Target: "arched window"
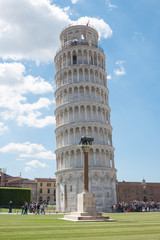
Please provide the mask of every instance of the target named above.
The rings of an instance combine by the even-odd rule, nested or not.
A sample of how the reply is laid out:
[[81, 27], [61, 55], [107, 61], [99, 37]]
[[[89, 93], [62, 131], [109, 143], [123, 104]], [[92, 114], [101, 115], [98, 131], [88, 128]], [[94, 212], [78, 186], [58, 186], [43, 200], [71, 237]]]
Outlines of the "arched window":
[[77, 56], [75, 55], [73, 55], [73, 64], [77, 64]]

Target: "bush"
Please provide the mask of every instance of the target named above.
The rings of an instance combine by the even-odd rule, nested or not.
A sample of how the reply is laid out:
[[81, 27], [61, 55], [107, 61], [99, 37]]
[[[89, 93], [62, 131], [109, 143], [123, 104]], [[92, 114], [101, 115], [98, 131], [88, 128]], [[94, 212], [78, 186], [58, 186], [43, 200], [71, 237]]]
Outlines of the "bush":
[[13, 188], [4, 187], [0, 187], [0, 206], [4, 206], [8, 207], [9, 203], [9, 201], [12, 201], [13, 203], [13, 207], [20, 207], [25, 204], [24, 203], [25, 201], [30, 202], [31, 194], [31, 189]]

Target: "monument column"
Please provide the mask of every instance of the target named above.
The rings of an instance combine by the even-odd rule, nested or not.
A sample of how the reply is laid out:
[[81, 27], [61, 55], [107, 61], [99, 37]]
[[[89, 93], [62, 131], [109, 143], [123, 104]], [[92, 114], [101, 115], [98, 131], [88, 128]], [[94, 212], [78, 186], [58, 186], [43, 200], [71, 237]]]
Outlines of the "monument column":
[[86, 148], [84, 148], [83, 151], [83, 177], [84, 175], [83, 180], [83, 192], [88, 192], [88, 151], [90, 151]]
[[91, 193], [88, 192], [88, 152], [91, 148], [92, 142], [94, 139], [95, 138], [87, 137], [82, 137], [80, 143], [81, 144], [80, 147], [82, 148], [83, 152], [83, 157], [84, 155], [83, 161], [84, 165], [83, 166], [83, 174], [84, 172], [83, 181], [83, 191], [82, 193], [77, 195], [77, 212], [73, 213], [72, 213], [69, 215], [64, 215], [64, 216], [63, 220], [78, 221], [108, 221], [109, 217], [106, 217], [102, 216], [102, 213], [99, 213], [95, 212], [95, 195]]
[[80, 146], [83, 151], [83, 192], [77, 196], [77, 211], [80, 212], [95, 212], [95, 199], [94, 194], [90, 193], [89, 194], [88, 187], [88, 153], [89, 151], [92, 147], [92, 141], [95, 139], [88, 137], [82, 137], [80, 143], [81, 144]]

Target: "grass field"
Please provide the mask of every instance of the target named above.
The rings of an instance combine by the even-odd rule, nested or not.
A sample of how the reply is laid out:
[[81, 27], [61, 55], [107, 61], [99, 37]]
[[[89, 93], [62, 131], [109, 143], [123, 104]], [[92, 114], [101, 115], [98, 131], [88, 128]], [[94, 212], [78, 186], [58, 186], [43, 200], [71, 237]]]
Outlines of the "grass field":
[[65, 239], [70, 240], [79, 240], [83, 239], [92, 240], [99, 240], [103, 239], [108, 240], [160, 240], [160, 212], [153, 213], [142, 213], [108, 214], [110, 217], [116, 220], [115, 222], [74, 222], [70, 222], [57, 219], [64, 216], [62, 215], [0, 215], [0, 240], [50, 240], [52, 239], [57, 240], [61, 240]]

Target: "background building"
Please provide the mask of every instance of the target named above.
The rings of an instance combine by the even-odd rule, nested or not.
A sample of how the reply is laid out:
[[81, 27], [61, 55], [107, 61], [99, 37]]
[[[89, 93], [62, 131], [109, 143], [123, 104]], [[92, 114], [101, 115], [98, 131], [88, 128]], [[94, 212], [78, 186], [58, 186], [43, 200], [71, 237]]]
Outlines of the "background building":
[[53, 204], [57, 203], [56, 202], [56, 179], [50, 178], [36, 178], [35, 181], [36, 179], [37, 187], [37, 200], [42, 201], [49, 202]]
[[55, 61], [56, 73], [55, 77], [56, 89], [55, 93], [56, 105], [55, 115], [56, 119], [56, 152], [57, 169], [56, 176], [57, 188], [56, 203], [57, 210], [77, 211], [77, 194], [82, 192], [83, 174], [83, 153], [79, 146], [79, 142], [82, 136], [89, 136], [94, 137], [93, 148], [89, 153], [89, 192], [95, 193], [95, 206], [97, 211], [110, 211], [110, 205], [116, 203], [116, 170], [114, 164], [114, 148], [112, 145], [112, 128], [110, 122], [110, 109], [108, 99], [109, 92], [107, 86], [107, 75], [105, 71], [105, 54], [98, 44], [98, 32], [93, 28], [88, 26], [79, 25], [66, 28], [60, 35], [61, 44], [61, 48], [57, 53], [54, 60]]
[[4, 175], [0, 174], [0, 186], [3, 187], [10, 187], [27, 188], [31, 189], [31, 201], [43, 201], [48, 202], [51, 204], [56, 204], [56, 179], [52, 178], [37, 178], [33, 180], [28, 179], [26, 178], [18, 177], [14, 177], [9, 175], [5, 173], [2, 174]]
[[146, 201], [151, 201], [160, 202], [160, 183], [155, 183], [145, 182], [145, 180], [141, 181], [143, 182], [124, 182], [126, 181], [121, 182], [117, 182], [117, 201], [120, 202], [130, 202], [134, 200], [143, 201], [148, 202]]

